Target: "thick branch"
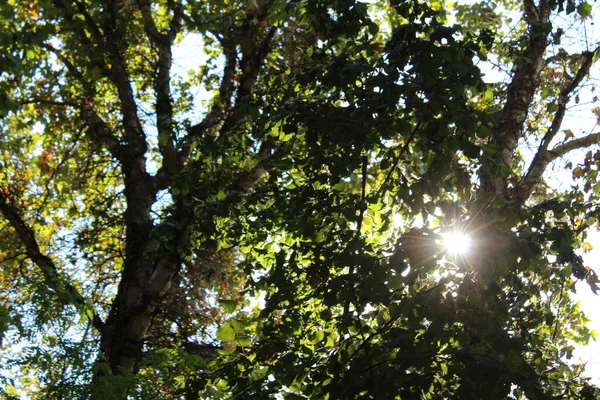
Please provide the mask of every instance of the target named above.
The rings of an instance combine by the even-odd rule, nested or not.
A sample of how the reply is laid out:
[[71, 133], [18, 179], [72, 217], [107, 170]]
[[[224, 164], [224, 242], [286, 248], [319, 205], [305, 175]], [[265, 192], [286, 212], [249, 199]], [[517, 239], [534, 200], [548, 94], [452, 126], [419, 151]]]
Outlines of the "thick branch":
[[[526, 175], [514, 196], [517, 203], [522, 204], [529, 196], [533, 189], [539, 182], [548, 164], [557, 158], [574, 149], [584, 147], [587, 139], [593, 137], [594, 135], [572, 141], [556, 147], [551, 151], [548, 150], [549, 145], [558, 133], [563, 121], [566, 112], [566, 108], [572, 94], [576, 90], [587, 75], [592, 65], [594, 52], [587, 52], [583, 54], [583, 61], [574, 78], [560, 91], [557, 102], [558, 109], [555, 114], [551, 125], [542, 140], [536, 154], [529, 167]], [[592, 138], [588, 145], [595, 143]]]
[[[541, 0], [537, 6], [530, 0], [524, 0], [524, 7], [525, 19], [529, 26], [529, 38], [525, 52], [518, 58], [519, 62], [517, 63], [512, 81], [508, 86], [506, 102], [501, 112], [501, 117], [492, 133], [493, 139], [498, 146], [500, 160], [505, 166], [510, 167], [514, 156], [514, 152], [536, 90], [539, 84], [539, 76], [544, 64], [544, 54], [548, 43], [547, 38], [550, 30], [548, 28], [550, 12], [550, 8], [545, 0]], [[485, 188], [493, 191], [495, 195], [506, 197], [507, 193], [506, 179], [498, 178], [494, 180], [494, 188]]]
[[145, 30], [152, 42], [157, 43], [168, 43], [168, 36], [160, 32], [157, 28], [153, 18], [150, 4], [148, 0], [137, 0], [137, 4], [141, 12]]
[[182, 164], [179, 159], [175, 146], [175, 133], [173, 129], [173, 109], [171, 97], [170, 76], [170, 72], [172, 59], [171, 48], [170, 44], [159, 47], [158, 71], [155, 81], [156, 104], [158, 137], [159, 141], [159, 149], [163, 157], [163, 168], [171, 175], [178, 173], [181, 168]]
[[231, 186], [227, 192], [235, 192], [248, 193], [260, 180], [267, 172], [270, 164], [281, 159], [284, 155], [283, 152], [277, 150], [273, 152], [274, 148], [274, 143], [267, 141], [262, 144], [258, 154], [259, 162], [249, 171], [240, 173], [235, 177]]
[[173, 0], [168, 0], [167, 3], [173, 12], [173, 16], [169, 25], [169, 30], [168, 34], [172, 42], [177, 34], [181, 29], [184, 15], [183, 12], [183, 4], [181, 0], [177, 0], [174, 4]]
[[225, 62], [217, 99], [215, 99], [210, 110], [201, 122], [191, 127], [187, 136], [182, 155], [185, 159], [189, 153], [191, 147], [192, 141], [215, 128], [223, 121], [224, 117], [231, 106], [231, 100], [235, 84], [235, 77], [237, 58], [235, 44], [231, 37], [221, 41], [223, 48], [223, 52], [225, 56]]
[[240, 34], [241, 40], [241, 49], [242, 57], [240, 64], [242, 73], [240, 77], [236, 100], [236, 104], [241, 104], [253, 91], [255, 82], [260, 70], [261, 65], [269, 51], [272, 39], [277, 29], [272, 27], [265, 37], [260, 43], [256, 41], [260, 27], [264, 24], [268, 14], [268, 4], [261, 8], [255, 9], [251, 12], [247, 12], [247, 17]]
[[[109, 76], [112, 82], [117, 88], [125, 134], [125, 139], [128, 155], [131, 158], [144, 165], [144, 171], [137, 171], [141, 175], [145, 175], [145, 162], [144, 157], [147, 150], [147, 145], [145, 136], [137, 111], [137, 105], [127, 70], [126, 63], [121, 50], [122, 42], [123, 44], [122, 35], [117, 31], [118, 5], [112, 0], [107, 0], [102, 21], [102, 27], [104, 34], [104, 38], [103, 49], [110, 65], [110, 72]], [[123, 171], [127, 174], [129, 171]]]
[[[258, 77], [262, 65], [270, 50], [273, 37], [276, 31], [274, 26], [259, 44], [252, 48], [252, 53], [245, 56], [246, 60], [242, 59], [241, 63], [242, 69], [242, 74], [238, 88], [233, 112], [228, 115], [223, 124], [219, 137], [222, 140], [226, 139], [234, 132], [235, 128], [242, 120], [246, 115], [245, 108], [240, 106], [247, 102], [254, 89], [254, 85]], [[242, 42], [242, 52], [244, 46]]]
[[[211, 110], [201, 122], [190, 129], [190, 141], [222, 123], [221, 132], [221, 137], [227, 137], [231, 130], [245, 115], [239, 106], [245, 101], [252, 92], [262, 64], [269, 51], [276, 28], [272, 28], [261, 41], [257, 43], [257, 33], [266, 19], [272, 1], [259, 8], [254, 8], [248, 12], [244, 24], [235, 34], [236, 40], [228, 39], [223, 45], [226, 61], [219, 93], [219, 98], [215, 102]], [[240, 62], [241, 74], [237, 91], [235, 105], [236, 110], [228, 115], [226, 120], [222, 120], [231, 105], [231, 98], [233, 94], [237, 59], [235, 47], [238, 40], [241, 46], [242, 58]]]
[[144, 133], [137, 112], [137, 107], [131, 86], [125, 66], [125, 63], [116, 45], [111, 45], [109, 58], [111, 62], [111, 79], [117, 88], [121, 105], [125, 134], [129, 152], [135, 157], [143, 157], [147, 149]]
[[[93, 43], [86, 33], [84, 28], [81, 27], [79, 23], [80, 19], [75, 16], [75, 12], [71, 6], [73, 3], [62, 0], [55, 1], [55, 4], [65, 15], [69, 23], [69, 28], [75, 32], [82, 44], [92, 47]], [[77, 2], [77, 6], [80, 12], [84, 12], [83, 16], [86, 26], [90, 31], [96, 45], [102, 45], [103, 39], [95, 23], [81, 2]]]
[[[9, 199], [6, 194], [0, 191], [0, 213], [7, 219], [21, 241], [25, 248], [27, 256], [38, 266], [44, 276], [47, 285], [53, 289], [62, 300], [72, 304], [82, 311], [90, 307], [86, 304], [86, 300], [76, 288], [69, 282], [64, 281], [61, 277], [53, 261], [46, 255], [42, 253], [36, 239], [33, 231], [25, 222], [16, 208], [11, 204]], [[100, 333], [104, 333], [104, 325], [101, 319], [95, 311], [93, 311], [92, 324]]]
[[[102, 64], [102, 68], [109, 71], [109, 75], [117, 88], [121, 105], [121, 111], [123, 115], [129, 156], [143, 157], [146, 150], [146, 143], [138, 116], [134, 97], [125, 67], [125, 63], [118, 48], [119, 38], [114, 29], [116, 22], [116, 5], [108, 0], [104, 10], [105, 15], [102, 21], [102, 32], [81, 1], [76, 1], [77, 10], [83, 17], [87, 28], [91, 33], [94, 43], [90, 39], [85, 30], [78, 21], [80, 21], [70, 3], [63, 0], [57, 0], [56, 5], [64, 14], [69, 24], [69, 28], [75, 32], [78, 40], [85, 45], [89, 46], [90, 50], [97, 51], [106, 51], [108, 54], [98, 54], [103, 57], [108, 56], [110, 67]], [[81, 75], [68, 63], [64, 64], [76, 78], [80, 79]], [[62, 57], [62, 61], [69, 61]]]
[[559, 158], [574, 150], [585, 148], [595, 144], [600, 144], [600, 133], [595, 133], [557, 146], [550, 150], [544, 150], [540, 149], [536, 155], [535, 159], [522, 183], [515, 194], [514, 201], [518, 204], [522, 204], [529, 196], [535, 187], [539, 182], [545, 170], [550, 163]]
[[554, 160], [559, 157], [561, 157], [570, 152], [574, 150], [588, 147], [594, 144], [600, 144], [600, 133], [594, 133], [581, 138], [573, 140], [563, 144], [557, 146], [549, 151], [550, 155], [550, 162]]
[[183, 17], [181, 0], [180, 0], [175, 3], [172, 0], [168, 1], [169, 8], [173, 11], [173, 16], [169, 24], [169, 29], [167, 33], [163, 33], [158, 30], [153, 17], [150, 2], [147, 0], [137, 0], [137, 5], [141, 12], [145, 31], [154, 43], [171, 44], [181, 28], [181, 22]]
[[106, 6], [102, 27], [105, 35], [105, 46], [110, 64], [110, 79], [117, 88], [123, 122], [124, 136], [122, 147], [121, 165], [124, 173], [125, 194], [127, 201], [127, 208], [125, 217], [127, 226], [127, 255], [130, 259], [140, 251], [136, 246], [135, 240], [145, 241], [150, 232], [151, 226], [149, 214], [150, 208], [155, 199], [156, 190], [146, 169], [146, 162], [145, 157], [148, 146], [144, 132], [139, 118], [136, 101], [126, 67], [126, 63], [121, 51], [123, 41], [117, 29], [118, 7], [113, 0], [108, 0]]
[[40, 46], [43, 48], [54, 54], [63, 64], [67, 69], [69, 75], [76, 79], [82, 86], [86, 92], [86, 96], [90, 97], [93, 96], [93, 88], [85, 78], [79, 69], [64, 55], [60, 51], [50, 44], [45, 43]]
[[88, 136], [94, 142], [105, 147], [115, 159], [120, 160], [123, 154], [121, 145], [108, 125], [105, 121], [101, 119], [99, 115], [95, 112], [90, 104], [84, 104], [81, 108], [81, 115], [89, 129]]
[[175, 35], [173, 30], [168, 34], [164, 34], [158, 31], [152, 15], [150, 4], [147, 0], [138, 0], [138, 5], [141, 11], [143, 19], [145, 31], [158, 50], [157, 74], [155, 78], [154, 86], [156, 98], [156, 113], [159, 149], [163, 158], [162, 173], [166, 173], [167, 177], [173, 176], [180, 171], [182, 164], [178, 156], [175, 146], [175, 133], [173, 130], [173, 112], [172, 101], [170, 95], [171, 91], [170, 82], [170, 73], [172, 62], [172, 55], [171, 48]]
[[[192, 142], [198, 138], [214, 129], [222, 123], [232, 104], [232, 97], [235, 86], [235, 80], [237, 60], [236, 44], [230, 30], [229, 35], [226, 39], [221, 40], [225, 61], [217, 98], [213, 102], [211, 109], [201, 122], [191, 127], [188, 132], [183, 147], [181, 157], [186, 159], [191, 149]], [[165, 171], [159, 170], [157, 177], [159, 187], [164, 187], [166, 180], [164, 179]]]
[[81, 15], [83, 15], [87, 28], [91, 32], [92, 36], [97, 43], [103, 43], [103, 37], [101, 32], [98, 26], [86, 8], [85, 4], [78, 0], [74, 0], [74, 4], [76, 4], [78, 10]]

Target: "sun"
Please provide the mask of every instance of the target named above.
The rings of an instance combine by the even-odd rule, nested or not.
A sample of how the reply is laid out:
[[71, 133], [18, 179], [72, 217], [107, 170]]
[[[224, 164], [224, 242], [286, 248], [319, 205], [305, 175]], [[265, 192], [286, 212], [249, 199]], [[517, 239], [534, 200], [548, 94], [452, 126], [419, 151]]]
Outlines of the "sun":
[[472, 242], [470, 236], [460, 232], [451, 232], [442, 234], [443, 240], [443, 245], [446, 251], [455, 255], [463, 255], [468, 253], [471, 248]]

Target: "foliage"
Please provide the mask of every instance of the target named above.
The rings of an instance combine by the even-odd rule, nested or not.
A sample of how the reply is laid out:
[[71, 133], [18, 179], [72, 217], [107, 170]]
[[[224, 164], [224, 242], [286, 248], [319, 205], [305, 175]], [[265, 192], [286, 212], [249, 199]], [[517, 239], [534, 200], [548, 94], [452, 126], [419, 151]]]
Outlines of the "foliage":
[[[596, 339], [571, 296], [576, 280], [585, 280], [594, 291], [599, 290], [597, 274], [583, 263], [578, 249], [590, 249], [585, 236], [598, 219], [600, 133], [573, 123], [574, 105], [588, 107], [577, 115], [599, 116], [593, 74], [599, 43], [573, 41], [575, 31], [587, 28], [596, 9], [580, 0], [483, 1], [457, 5], [442, 1], [230, 1], [8, 0], [0, 5], [0, 236], [0, 334], [6, 359], [3, 396], [42, 398], [240, 398], [556, 399], [597, 398], [600, 394], [571, 359], [574, 344]], [[569, 166], [576, 184], [561, 192], [544, 181], [550, 166], [575, 153], [583, 156]], [[472, 236], [470, 252], [456, 255], [443, 246], [444, 235], [454, 231]], [[201, 43], [202, 52], [175, 57], [189, 43]], [[188, 73], [178, 72], [178, 62], [193, 66]]]

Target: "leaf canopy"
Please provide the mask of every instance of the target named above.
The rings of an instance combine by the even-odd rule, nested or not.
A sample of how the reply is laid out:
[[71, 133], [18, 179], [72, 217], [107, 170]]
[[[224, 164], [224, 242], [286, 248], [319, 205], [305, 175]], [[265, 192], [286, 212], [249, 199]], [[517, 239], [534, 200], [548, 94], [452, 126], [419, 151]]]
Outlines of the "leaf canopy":
[[[573, 119], [598, 120], [596, 89], [598, 38], [572, 39], [589, 28], [597, 7], [585, 1], [483, 1], [458, 4], [442, 1], [355, 1], [105, 0], [8, 1], [0, 4], [0, 334], [6, 363], [0, 373], [5, 398], [190, 399], [208, 398], [447, 399], [595, 399], [600, 393], [571, 358], [574, 346], [596, 338], [573, 296], [576, 281], [585, 280], [595, 293], [599, 288], [596, 272], [583, 264], [580, 249], [591, 250], [586, 234], [598, 222], [600, 132]], [[574, 184], [567, 190], [556, 189], [547, 171], [568, 157]], [[444, 248], [444, 235], [455, 230], [473, 239], [465, 254]]]

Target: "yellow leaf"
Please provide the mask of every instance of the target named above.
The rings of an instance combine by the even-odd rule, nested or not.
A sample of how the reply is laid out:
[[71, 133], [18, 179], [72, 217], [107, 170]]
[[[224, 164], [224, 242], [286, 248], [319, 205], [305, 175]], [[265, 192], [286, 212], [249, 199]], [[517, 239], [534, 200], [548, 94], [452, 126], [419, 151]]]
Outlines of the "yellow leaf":
[[593, 245], [589, 242], [584, 242], [583, 247], [584, 247], [584, 251], [589, 251], [593, 249]]
[[564, 130], [564, 131], [566, 138], [573, 138], [574, 136], [573, 132], [569, 129], [568, 129]]

